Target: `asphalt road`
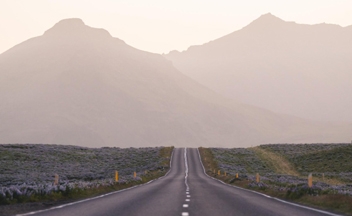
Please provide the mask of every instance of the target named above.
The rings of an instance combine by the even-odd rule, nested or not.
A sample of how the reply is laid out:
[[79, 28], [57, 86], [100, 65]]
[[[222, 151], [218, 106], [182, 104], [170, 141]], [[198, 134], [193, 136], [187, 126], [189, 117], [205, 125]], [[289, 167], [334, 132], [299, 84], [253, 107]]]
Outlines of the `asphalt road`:
[[184, 215], [214, 216], [219, 215], [223, 216], [230, 215], [266, 215], [270, 216], [281, 215], [295, 215], [299, 216], [314, 215], [334, 215], [334, 214], [291, 204], [269, 197], [249, 191], [233, 187], [222, 183], [207, 176], [204, 172], [197, 149], [175, 149], [173, 153], [171, 170], [166, 176], [147, 184], [130, 189], [95, 198], [55, 207], [51, 209], [37, 212], [32, 212], [24, 215], [74, 216], [81, 215], [90, 216], [111, 215], [141, 215], [145, 216], [154, 215], [173, 215], [177, 216]]

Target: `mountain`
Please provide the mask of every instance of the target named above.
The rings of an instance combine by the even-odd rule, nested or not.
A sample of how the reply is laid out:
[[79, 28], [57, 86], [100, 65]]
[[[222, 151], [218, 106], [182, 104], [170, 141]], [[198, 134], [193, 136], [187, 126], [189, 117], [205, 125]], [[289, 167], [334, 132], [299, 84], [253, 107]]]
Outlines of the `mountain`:
[[164, 56], [173, 62], [174, 66], [183, 73], [204, 85], [221, 94], [241, 102], [265, 108], [276, 112], [288, 114], [314, 120], [333, 121], [343, 121], [352, 122], [352, 87], [351, 83], [352, 77], [352, 45], [351, 41], [352, 35], [352, 26], [345, 27], [329, 24], [306, 25], [283, 21], [271, 14], [265, 14], [242, 29], [203, 45], [193, 46], [183, 52], [173, 51]]
[[276, 142], [342, 142], [350, 139], [351, 125], [345, 124], [328, 125], [309, 121], [289, 116], [276, 114], [267, 110], [235, 102], [212, 91], [179, 72], [172, 64], [161, 55], [141, 51], [128, 45], [121, 40], [113, 37], [105, 30], [88, 27], [79, 19], [69, 19], [61, 21], [42, 35], [28, 40], [14, 47], [0, 55], [0, 143], [43, 143], [68, 144], [92, 147], [111, 146], [125, 147], [160, 146], [219, 146], [228, 147], [256, 145], [261, 143]]

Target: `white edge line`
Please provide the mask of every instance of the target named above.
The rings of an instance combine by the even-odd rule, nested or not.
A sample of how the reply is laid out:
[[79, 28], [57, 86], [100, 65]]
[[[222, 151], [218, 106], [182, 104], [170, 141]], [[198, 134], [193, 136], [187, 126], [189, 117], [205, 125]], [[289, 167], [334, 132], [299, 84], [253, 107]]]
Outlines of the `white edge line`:
[[165, 175], [160, 177], [156, 179], [150, 180], [149, 182], [131, 187], [116, 191], [105, 194], [90, 198], [74, 202], [68, 203], [63, 205], [52, 207], [48, 209], [41, 210], [27, 213], [22, 214], [18, 214], [15, 216], [23, 216], [32, 215], [34, 214], [46, 212], [52, 210], [57, 209], [76, 204], [81, 203], [88, 201], [93, 200], [107, 196], [119, 193], [125, 191], [133, 189], [139, 187], [147, 185], [153, 182], [163, 178], [167, 176], [170, 173], [172, 165], [172, 161], [175, 148], [174, 148], [171, 155], [170, 160], [170, 166], [169, 170]]
[[255, 193], [259, 195], [263, 196], [267, 198], [273, 199], [283, 203], [298, 207], [321, 213], [332, 216], [340, 216], [342, 215], [332, 213], [325, 211], [309, 207], [286, 201], [275, 197], [272, 197], [268, 195], [255, 191], [247, 189], [232, 185], [226, 183], [218, 179], [212, 177], [207, 174], [205, 170], [204, 166], [201, 159], [199, 150], [197, 147], [197, 150], [200, 162], [202, 166], [204, 174], [208, 177], [221, 183], [227, 186], [250, 192]]

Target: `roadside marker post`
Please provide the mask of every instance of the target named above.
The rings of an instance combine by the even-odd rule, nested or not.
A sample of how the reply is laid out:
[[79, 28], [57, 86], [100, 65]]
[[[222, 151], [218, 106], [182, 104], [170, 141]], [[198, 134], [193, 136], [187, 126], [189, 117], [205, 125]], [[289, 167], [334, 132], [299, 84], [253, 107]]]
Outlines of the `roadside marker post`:
[[238, 174], [237, 172], [235, 178], [238, 179]]
[[136, 176], [136, 172], [134, 172], [134, 178], [136, 178], [137, 174]]
[[58, 185], [59, 183], [59, 175], [57, 174], [55, 174], [54, 185]]
[[218, 175], [221, 175], [221, 173], [219, 169], [218, 171]]
[[256, 173], [256, 182], [259, 183], [260, 181], [260, 177], [259, 173]]
[[311, 188], [313, 184], [312, 183], [312, 174], [311, 172], [308, 176], [308, 187]]
[[118, 171], [115, 171], [115, 182], [118, 182], [119, 178]]

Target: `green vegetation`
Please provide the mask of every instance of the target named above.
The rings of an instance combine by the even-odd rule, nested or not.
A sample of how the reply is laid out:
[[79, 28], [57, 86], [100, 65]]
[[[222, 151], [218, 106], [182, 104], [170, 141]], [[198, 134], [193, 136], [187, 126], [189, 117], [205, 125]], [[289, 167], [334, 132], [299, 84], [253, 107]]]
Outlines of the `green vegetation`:
[[270, 151], [268, 151], [260, 147], [254, 147], [254, 148], [249, 149], [254, 151], [256, 155], [257, 156], [265, 163], [274, 170], [275, 173], [279, 174], [283, 174], [295, 176], [299, 176], [299, 174], [296, 170], [292, 164], [283, 157], [282, 156]]
[[226, 170], [231, 173], [235, 173], [237, 172], [241, 173], [254, 174], [258, 172], [261, 173], [269, 173], [274, 172], [274, 167], [265, 161], [260, 158], [256, 153], [256, 152], [249, 148], [248, 149], [242, 148], [222, 149], [224, 148], [210, 148], [211, 152], [212, 152], [213, 156], [218, 163], [221, 170]]
[[[352, 186], [350, 183], [352, 180], [352, 163], [349, 159], [352, 154], [352, 145], [348, 144], [303, 144], [301, 145], [279, 144], [273, 145], [262, 145], [257, 147], [245, 149], [241, 148], [235, 149], [205, 148], [199, 148], [203, 163], [208, 174], [230, 184], [257, 191], [279, 198], [327, 210], [335, 211], [341, 213], [352, 215]], [[313, 187], [309, 188], [307, 184], [307, 177], [308, 173], [313, 173]], [[258, 184], [255, 180], [255, 173], [261, 174], [261, 179]], [[222, 170], [221, 175], [217, 175], [217, 170]], [[235, 178], [235, 173], [239, 173], [239, 178]], [[226, 170], [227, 176], [223, 174]]]
[[[258, 148], [277, 154], [286, 159], [291, 163], [295, 170], [297, 170], [301, 176], [306, 176], [311, 173], [320, 180], [333, 184], [337, 184], [350, 183], [352, 180], [352, 162], [351, 158], [352, 152], [352, 144], [296, 144], [294, 145], [288, 145], [284, 148], [283, 145], [263, 145]], [[322, 178], [324, 173], [324, 179]]]
[[[77, 200], [99, 195], [110, 192], [116, 191], [136, 185], [145, 183], [153, 179], [163, 176], [169, 170], [170, 160], [173, 149], [173, 147], [141, 148], [129, 148], [125, 149], [117, 148], [99, 148], [95, 149], [72, 146], [48, 145], [0, 145], [0, 212], [5, 212], [4, 209], [14, 210], [11, 214], [20, 213], [16, 209], [16, 204], [23, 203], [59, 203]], [[60, 179], [58, 185], [53, 185], [54, 179], [53, 174], [60, 173]], [[119, 171], [119, 181], [115, 183], [114, 176], [115, 169]], [[137, 177], [133, 178], [133, 171], [137, 171]], [[14, 204], [12, 208], [7, 205]]]
[[349, 146], [344, 146], [329, 150], [324, 150], [314, 153], [305, 154], [297, 157], [292, 160], [294, 164], [302, 173], [317, 172], [351, 172], [352, 162], [351, 158], [352, 152], [352, 145], [347, 145]]

